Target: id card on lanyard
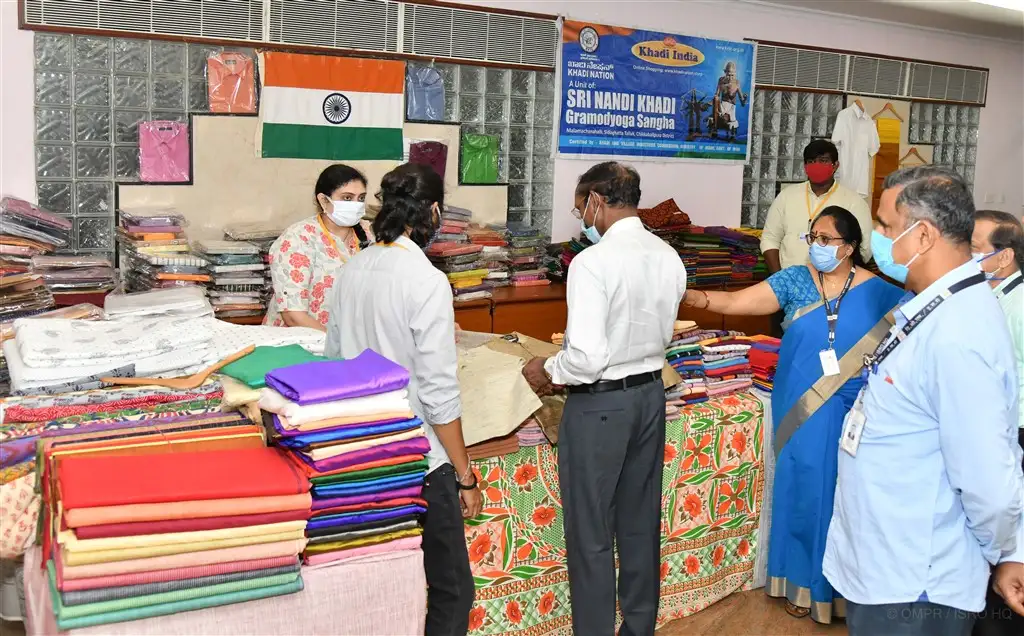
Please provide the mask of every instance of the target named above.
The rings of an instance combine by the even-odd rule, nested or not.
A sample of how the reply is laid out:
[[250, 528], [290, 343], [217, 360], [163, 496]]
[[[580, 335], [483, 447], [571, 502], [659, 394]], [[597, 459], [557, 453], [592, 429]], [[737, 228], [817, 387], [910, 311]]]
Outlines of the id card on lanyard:
[[839, 375], [840, 371], [838, 359], [834, 346], [836, 329], [841, 302], [849, 290], [856, 274], [856, 267], [852, 267], [844, 286], [834, 304], [830, 304], [825, 292], [824, 274], [818, 272], [819, 281], [821, 288], [822, 299], [826, 314], [828, 329], [828, 347], [818, 353], [821, 362], [823, 374], [827, 376]]

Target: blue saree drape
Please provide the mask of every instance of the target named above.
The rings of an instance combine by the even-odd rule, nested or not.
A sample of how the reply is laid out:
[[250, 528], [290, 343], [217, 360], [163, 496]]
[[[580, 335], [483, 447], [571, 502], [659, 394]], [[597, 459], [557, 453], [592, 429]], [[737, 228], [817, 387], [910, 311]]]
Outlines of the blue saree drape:
[[[769, 546], [767, 594], [786, 598], [796, 606], [810, 609], [813, 620], [829, 623], [833, 615], [844, 616], [843, 599], [833, 608], [834, 591], [822, 573], [822, 561], [833, 504], [837, 476], [838, 446], [843, 421], [863, 384], [858, 372], [851, 378], [826, 402], [805, 420], [786, 443], [777, 457], [773, 493], [772, 521]], [[827, 346], [828, 332], [825, 308], [818, 302], [798, 311], [783, 338], [772, 397], [773, 429], [778, 433], [779, 425], [787, 414], [823, 375], [819, 354]], [[840, 360], [900, 299], [904, 291], [878, 278], [873, 278], [851, 289], [841, 303], [836, 330], [835, 350]]]

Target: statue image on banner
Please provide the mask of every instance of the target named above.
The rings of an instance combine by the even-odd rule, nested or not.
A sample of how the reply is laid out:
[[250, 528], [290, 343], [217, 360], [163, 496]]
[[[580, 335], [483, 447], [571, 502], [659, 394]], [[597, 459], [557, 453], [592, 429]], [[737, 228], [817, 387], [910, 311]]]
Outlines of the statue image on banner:
[[561, 75], [561, 102], [558, 144], [558, 155], [579, 158], [616, 158], [638, 160], [703, 160], [744, 162], [747, 158], [751, 115], [750, 95], [753, 85], [755, 44], [711, 39], [566, 20], [563, 25]]

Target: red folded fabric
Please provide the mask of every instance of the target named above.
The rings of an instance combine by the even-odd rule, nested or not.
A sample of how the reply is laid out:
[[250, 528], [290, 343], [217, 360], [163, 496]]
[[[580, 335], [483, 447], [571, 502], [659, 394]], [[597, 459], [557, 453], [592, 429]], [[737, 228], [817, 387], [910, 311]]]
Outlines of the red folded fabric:
[[705, 374], [708, 377], [719, 377], [742, 372], [749, 372], [750, 370], [749, 364], [738, 364], [711, 370], [707, 370]]
[[133, 536], [211, 530], [252, 526], [308, 519], [310, 510], [296, 510], [270, 513], [206, 518], [166, 520], [160, 521], [121, 523], [79, 527], [74, 531], [78, 539], [86, 539]]
[[69, 456], [62, 461], [58, 473], [61, 499], [65, 510], [120, 505], [294, 495], [309, 492], [309, 480], [284, 453], [275, 448], [260, 447], [210, 451], [139, 455], [118, 455], [101, 457]]

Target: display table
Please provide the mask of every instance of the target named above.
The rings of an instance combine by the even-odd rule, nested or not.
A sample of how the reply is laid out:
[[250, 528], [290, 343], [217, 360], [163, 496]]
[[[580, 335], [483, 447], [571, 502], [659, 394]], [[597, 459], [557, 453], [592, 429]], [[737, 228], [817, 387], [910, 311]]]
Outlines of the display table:
[[454, 303], [455, 321], [463, 331], [490, 333], [492, 326], [492, 312], [490, 299], [478, 299], [469, 301]]
[[[73, 634], [122, 635], [129, 636], [179, 634], [228, 636], [254, 634], [344, 634], [348, 636], [386, 636], [423, 634], [426, 609], [426, 582], [424, 577], [422, 551], [413, 550], [359, 558], [323, 568], [302, 568], [305, 589], [295, 594], [159, 617], [74, 630]], [[28, 635], [52, 635], [58, 633], [51, 605], [49, 586], [44, 570], [39, 567], [40, 549], [36, 546], [26, 554], [25, 581], [26, 608], [25, 629]]]
[[[680, 417], [668, 423], [663, 490], [661, 596], [658, 625], [699, 611], [734, 592], [751, 586], [755, 562], [763, 487], [763, 406], [757, 398], [745, 392], [686, 408]], [[546, 445], [522, 448], [515, 454], [475, 462], [484, 496], [484, 512], [467, 527], [467, 544], [477, 587], [476, 602], [470, 616], [471, 635], [530, 634], [572, 634], [565, 544], [555, 450]]]

